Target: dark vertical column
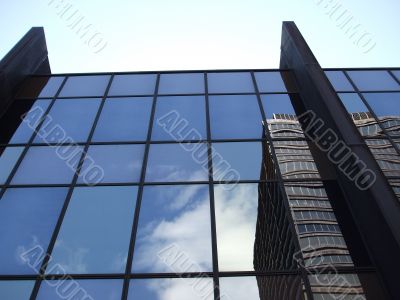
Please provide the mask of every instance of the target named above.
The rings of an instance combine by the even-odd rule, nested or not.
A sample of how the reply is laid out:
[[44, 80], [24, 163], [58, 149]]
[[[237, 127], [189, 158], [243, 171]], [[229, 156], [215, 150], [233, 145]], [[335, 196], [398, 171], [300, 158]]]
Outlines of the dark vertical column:
[[4, 112], [6, 107], [11, 103], [12, 97], [23, 80], [29, 75], [37, 73], [46, 74], [50, 74], [51, 72], [47, 54], [48, 54], [43, 27], [32, 27], [25, 35], [9, 52], [0, 62], [0, 115]]
[[358, 188], [353, 181], [349, 180], [336, 164], [329, 160], [327, 154], [315, 146], [311, 149], [318, 167], [326, 178], [337, 181], [344, 197], [335, 201], [343, 201], [345, 213], [352, 217], [365, 246], [383, 284], [393, 299], [400, 299], [400, 286], [398, 282], [398, 271], [400, 267], [400, 205], [378, 165], [349, 116], [323, 71], [294, 22], [284, 22], [282, 31], [281, 58], [280, 67], [292, 70], [300, 89], [301, 100], [304, 111], [311, 110], [324, 121], [326, 126], [334, 131], [339, 139], [345, 142], [352, 152], [358, 156], [376, 176], [376, 182], [368, 189], [363, 191]]

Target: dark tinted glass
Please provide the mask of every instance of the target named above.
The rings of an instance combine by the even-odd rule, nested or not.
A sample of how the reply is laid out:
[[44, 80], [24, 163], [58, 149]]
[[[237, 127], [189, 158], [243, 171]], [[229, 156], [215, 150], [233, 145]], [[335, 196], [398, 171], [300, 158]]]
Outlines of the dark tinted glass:
[[[163, 272], [172, 273], [212, 271], [210, 213], [208, 185], [184, 185], [170, 186], [146, 186], [142, 197], [138, 229], [136, 239], [132, 271], [141, 273], [148, 272]], [[185, 253], [193, 263], [185, 270], [177, 261], [169, 265], [171, 252], [180, 253]]]
[[0, 281], [0, 296], [2, 299], [13, 300], [29, 300], [35, 281], [33, 280], [9, 280], [5, 281]]
[[266, 115], [267, 119], [272, 119], [274, 114], [281, 114], [296, 115], [289, 96], [286, 94], [274, 94], [276, 95], [270, 94], [272, 95], [263, 95], [261, 96], [263, 105], [263, 108]]
[[31, 108], [26, 112], [26, 116], [24, 118], [24, 123], [19, 120], [20, 124], [16, 129], [9, 142], [12, 143], [27, 143], [38, 126], [41, 119], [44, 115], [46, 110], [50, 104], [51, 100], [38, 100], [33, 103]]
[[173, 299], [182, 300], [186, 299], [195, 300], [210, 300], [214, 299], [213, 294], [213, 282], [212, 278], [170, 278], [168, 279], [143, 279], [131, 280], [129, 287], [128, 300], [146, 299], [147, 300], [160, 300]]
[[88, 153], [85, 158], [82, 168], [82, 170], [90, 170], [91, 166], [94, 164], [103, 170], [101, 179], [97, 176], [91, 177], [89, 171], [81, 171], [78, 182], [91, 183], [97, 183], [101, 182], [105, 183], [126, 182], [139, 182], [144, 151], [144, 145], [94, 145], [89, 147]]
[[83, 148], [76, 146], [51, 147], [45, 146], [36, 146], [29, 149], [17, 171], [12, 180], [13, 184], [69, 184], [72, 180], [74, 174], [82, 152]]
[[3, 184], [6, 182], [10, 174], [14, 167], [22, 152], [24, 148], [22, 147], [9, 147], [5, 148], [0, 148], [1, 152], [0, 161], [0, 183]]
[[146, 140], [152, 103], [152, 98], [148, 97], [140, 97], [138, 98], [111, 98], [107, 99], [103, 108], [93, 137], [93, 141], [125, 141]]
[[52, 254], [52, 258], [45, 272], [51, 274], [57, 271], [57, 263], [68, 273], [124, 273], [130, 239], [131, 227], [134, 213], [137, 194], [137, 187], [132, 186], [106, 187], [99, 187], [75, 188], [72, 196]]
[[122, 292], [123, 280], [115, 279], [95, 279], [73, 280], [66, 280], [51, 280], [46, 282], [42, 282], [39, 292], [36, 299], [39, 300], [91, 300], [120, 300]]
[[147, 95], [154, 94], [156, 82], [157, 74], [132, 74], [130, 75], [116, 75], [113, 80], [108, 95]]
[[208, 73], [208, 92], [211, 93], [254, 93], [254, 85], [252, 79], [251, 74], [247, 72], [239, 72], [237, 73]]
[[47, 248], [66, 196], [68, 188], [14, 188], [16, 189], [7, 189], [0, 202], [0, 274], [36, 274], [39, 270], [43, 255]]
[[257, 83], [258, 88], [260, 93], [269, 92], [286, 92], [287, 90], [285, 84], [283, 80], [280, 72], [257, 72], [256, 71], [255, 76]]
[[262, 138], [262, 118], [256, 96], [250, 95], [232, 96], [210, 96], [210, 108], [211, 130], [212, 139], [228, 139], [251, 138]]
[[81, 96], [103, 96], [110, 78], [110, 76], [72, 76], [68, 78], [59, 95], [60, 97]]
[[258, 184], [238, 184], [234, 185], [214, 185], [216, 226], [217, 234], [218, 256], [218, 262], [220, 271], [250, 271], [254, 270], [253, 262], [254, 252], [254, 244], [257, 218], [258, 198]]
[[181, 74], [162, 74], [160, 78], [159, 94], [187, 94], [204, 93], [204, 73], [183, 73]]
[[260, 142], [231, 142], [227, 143], [212, 143], [213, 155], [213, 175], [215, 181], [226, 180], [236, 181], [239, 180], [259, 180], [262, 160], [262, 148]]
[[38, 133], [34, 141], [36, 143], [58, 143], [63, 142], [67, 137], [69, 142], [85, 142], [87, 139], [100, 104], [100, 99], [58, 99], [52, 107]]
[[61, 84], [65, 77], [31, 77], [25, 81], [18, 94], [17, 97], [29, 97], [33, 98], [40, 97], [54, 97], [58, 90]]
[[206, 144], [198, 143], [185, 143], [183, 144], [153, 144], [150, 146], [149, 159], [146, 174], [146, 181], [152, 182], [160, 182], [164, 181], [168, 182], [179, 181], [201, 181], [208, 180], [208, 166], [207, 168], [208, 156]]
[[341, 71], [326, 71], [325, 73], [336, 91], [353, 91], [354, 89], [350, 82], [348, 80], [344, 73]]
[[349, 75], [356, 85], [360, 91], [388, 90], [400, 90], [400, 86], [390, 75], [387, 71], [348, 71]]
[[152, 134], [152, 140], [191, 140], [206, 139], [206, 133], [205, 100], [203, 96], [178, 96], [174, 97], [159, 97], [157, 100], [156, 112], [155, 117]]
[[354, 93], [340, 93], [338, 94], [342, 102], [349, 113], [365, 113], [369, 112], [368, 108], [367, 108], [358, 94]]

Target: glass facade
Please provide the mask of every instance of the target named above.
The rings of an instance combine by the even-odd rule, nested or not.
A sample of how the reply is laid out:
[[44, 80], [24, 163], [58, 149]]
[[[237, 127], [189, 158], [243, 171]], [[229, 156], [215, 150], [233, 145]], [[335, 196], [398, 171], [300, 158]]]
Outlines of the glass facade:
[[[21, 87], [8, 113], [0, 121], [3, 126], [0, 165], [0, 299], [72, 299], [247, 299], [251, 300], [288, 299], [339, 299], [367, 299], [371, 289], [357, 267], [372, 268], [370, 263], [360, 263], [338, 205], [341, 195], [336, 182], [319, 170], [310, 145], [297, 119], [300, 96], [291, 73], [286, 70], [134, 73], [129, 74], [34, 76]], [[398, 133], [400, 90], [398, 72], [330, 70], [326, 72], [344, 105], [397, 195], [400, 189], [399, 148]], [[345, 271], [343, 278], [347, 285], [331, 285], [326, 266]]]

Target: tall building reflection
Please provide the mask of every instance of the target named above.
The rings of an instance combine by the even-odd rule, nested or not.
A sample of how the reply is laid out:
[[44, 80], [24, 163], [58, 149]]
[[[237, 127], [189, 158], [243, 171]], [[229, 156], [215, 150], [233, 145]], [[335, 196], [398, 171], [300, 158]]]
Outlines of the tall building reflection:
[[[278, 183], [259, 183], [259, 206], [254, 249], [254, 266], [256, 271], [296, 269], [296, 257], [304, 259], [304, 270], [310, 270], [314, 268], [354, 266], [353, 262], [315, 163], [307, 142], [299, 139], [305, 138], [295, 115], [289, 114], [273, 114], [273, 119], [267, 119], [268, 128], [273, 139], [271, 146], [267, 141], [263, 145], [263, 162], [261, 174], [261, 180], [279, 180], [278, 168], [283, 180], [283, 191]], [[342, 299], [365, 299], [361, 285], [357, 275], [353, 274], [340, 275], [343, 282], [334, 282], [324, 275], [309, 275], [308, 279], [315, 299], [333, 299], [337, 296], [347, 296]], [[300, 278], [271, 278], [258, 279], [260, 294], [260, 299], [302, 299], [301, 292], [304, 288]], [[275, 166], [273, 158], [274, 151], [279, 165]], [[297, 241], [300, 245], [300, 251], [296, 253], [296, 247]], [[295, 235], [290, 228], [292, 224], [295, 228]]]

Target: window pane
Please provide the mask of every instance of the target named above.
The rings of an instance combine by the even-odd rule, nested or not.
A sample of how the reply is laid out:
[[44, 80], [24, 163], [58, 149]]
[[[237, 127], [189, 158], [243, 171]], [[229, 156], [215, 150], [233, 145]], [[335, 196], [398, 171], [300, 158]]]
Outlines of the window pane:
[[349, 82], [347, 78], [342, 71], [326, 71], [325, 73], [336, 91], [354, 91], [354, 89], [350, 82]]
[[40, 146], [36, 146], [29, 149], [17, 171], [12, 180], [12, 184], [69, 184], [72, 180], [74, 174], [82, 152], [84, 148], [77, 146], [68, 146], [53, 148], [55, 147]]
[[392, 73], [396, 76], [399, 81], [400, 79], [400, 70], [398, 71], [392, 71]]
[[61, 97], [80, 96], [103, 96], [110, 79], [110, 76], [72, 76], [68, 78], [59, 96]]
[[212, 143], [213, 155], [213, 169], [214, 181], [227, 180], [233, 181], [242, 180], [259, 180], [262, 160], [262, 148], [260, 142], [231, 142], [227, 143]]
[[56, 77], [32, 77], [26, 80], [21, 88], [18, 93], [17, 97], [27, 97], [31, 98], [42, 97], [46, 98], [47, 97], [54, 97], [65, 77]]
[[157, 74], [132, 74], [130, 75], [116, 75], [114, 78], [108, 94], [109, 95], [147, 95], [154, 94], [156, 82]]
[[123, 280], [115, 279], [83, 279], [79, 280], [51, 280], [42, 282], [36, 300], [86, 300], [120, 300], [122, 292]]
[[[220, 271], [250, 271], [254, 270], [253, 261], [254, 254], [253, 252], [256, 228], [258, 201], [258, 184], [239, 184], [235, 185], [214, 185], [216, 225], [218, 250], [218, 261]], [[240, 246], [237, 244], [240, 240]]]
[[354, 93], [338, 93], [340, 99], [344, 105], [347, 110], [350, 114], [355, 113], [369, 113], [369, 111], [358, 94]]
[[363, 91], [386, 90], [400, 90], [400, 86], [390, 75], [387, 71], [348, 71], [349, 75], [356, 85], [359, 90]]
[[263, 93], [266, 92], [287, 92], [287, 90], [281, 74], [280, 72], [256, 72], [255, 75], [259, 92]]
[[208, 73], [208, 92], [211, 93], [254, 93], [254, 85], [252, 79], [251, 74], [247, 72], [239, 72], [237, 73]]
[[263, 107], [267, 118], [268, 119], [272, 119], [274, 118], [274, 114], [281, 114], [292, 115], [296, 116], [296, 114], [292, 105], [289, 95], [285, 94], [274, 94], [276, 95], [270, 94], [272, 95], [261, 95]]
[[178, 96], [174, 97], [158, 97], [157, 101], [154, 126], [153, 124], [152, 140], [193, 140], [204, 139], [208, 136], [206, 134], [205, 99], [203, 96]]
[[8, 280], [4, 281], [0, 281], [0, 296], [2, 299], [13, 300], [29, 300], [35, 281], [33, 280]]
[[400, 135], [400, 93], [365, 93], [363, 95], [377, 116], [381, 123], [383, 127], [387, 130], [390, 135]]
[[68, 273], [124, 273], [130, 239], [131, 227], [134, 215], [137, 193], [137, 187], [131, 186], [109, 187], [89, 187], [75, 188], [72, 196], [52, 254], [52, 258], [46, 270], [47, 275], [57, 270], [57, 263]]
[[34, 141], [36, 143], [58, 143], [63, 142], [67, 137], [69, 142], [85, 142], [87, 139], [92, 126], [100, 104], [100, 99], [58, 99], [54, 104], [39, 131]]
[[[185, 185], [167, 186], [145, 186], [142, 198], [132, 271], [140, 273], [149, 272], [156, 273], [163, 272], [172, 273], [212, 271], [210, 213], [208, 185]], [[172, 265], [167, 264], [168, 259], [166, 255], [172, 251], [179, 253], [185, 253], [192, 263], [189, 269], [179, 266], [179, 262]]]
[[201, 181], [208, 180], [208, 166], [207, 168], [208, 156], [206, 144], [198, 143], [185, 143], [183, 144], [153, 144], [150, 146], [149, 159], [146, 172], [146, 181], [151, 182], [156, 182], [191, 181]]
[[0, 154], [1, 152], [0, 161], [0, 183], [3, 184], [6, 182], [10, 174], [21, 154], [24, 148], [25, 147], [8, 147], [6, 148], [0, 147]]
[[[95, 145], [89, 147], [89, 150], [84, 162], [82, 168], [78, 181], [82, 183], [83, 182], [87, 184], [92, 183], [97, 183], [101, 182], [105, 183], [126, 182], [137, 182], [140, 180], [140, 176], [144, 151], [144, 145]], [[103, 170], [104, 175], [101, 179], [97, 177], [91, 177], [91, 173], [89, 171], [93, 163]]]
[[[6, 190], [0, 202], [0, 274], [36, 274], [39, 269], [43, 256], [40, 251], [46, 251], [65, 199], [68, 189], [66, 188], [16, 188]], [[22, 254], [30, 250], [29, 254]], [[36, 247], [37, 250], [31, 250]]]
[[[19, 126], [16, 129], [10, 140], [10, 143], [27, 143], [31, 137], [34, 131], [39, 124], [40, 121], [47, 109], [51, 101], [52, 100], [36, 100], [26, 113], [26, 115], [24, 118], [24, 122], [21, 122], [21, 117], [26, 112], [21, 112], [19, 118], [14, 120], [14, 122], [18, 122]], [[19, 103], [13, 102], [17, 105]]]
[[187, 94], [204, 93], [204, 73], [183, 73], [181, 74], [162, 74], [160, 78], [159, 94]]
[[94, 134], [93, 141], [125, 141], [146, 140], [152, 104], [152, 98], [148, 97], [138, 98], [111, 98], [107, 99], [103, 108]]
[[214, 287], [212, 278], [172, 278], [168, 279], [143, 279], [131, 280], [129, 287], [128, 300], [140, 300], [144, 299], [149, 300], [164, 300], [169, 299], [184, 300], [210, 300], [214, 299], [213, 293]]
[[251, 138], [262, 138], [262, 118], [256, 96], [248, 95], [244, 95], [240, 96], [210, 96], [210, 108], [211, 130], [212, 138], [217, 139], [228, 139]]

